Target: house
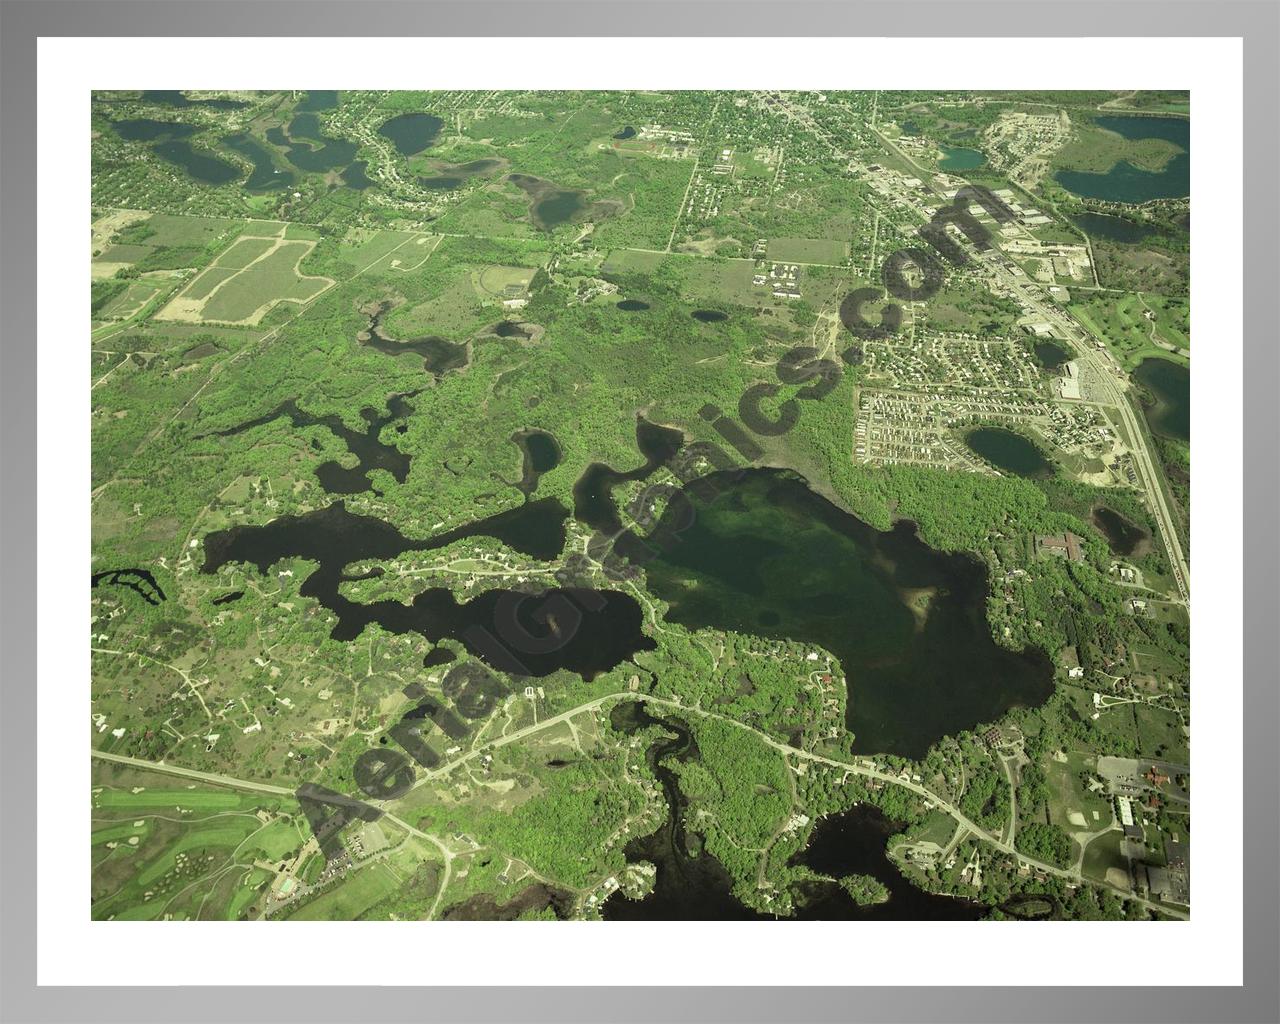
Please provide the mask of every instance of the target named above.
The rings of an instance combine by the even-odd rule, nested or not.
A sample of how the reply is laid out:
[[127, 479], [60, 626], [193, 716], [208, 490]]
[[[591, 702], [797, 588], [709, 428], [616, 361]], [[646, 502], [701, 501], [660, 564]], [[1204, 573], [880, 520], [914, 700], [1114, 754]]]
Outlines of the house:
[[1060, 535], [1037, 535], [1036, 540], [1038, 554], [1047, 554], [1059, 557], [1065, 557], [1070, 561], [1077, 562], [1082, 561], [1084, 556], [1081, 544], [1081, 538], [1068, 531]]

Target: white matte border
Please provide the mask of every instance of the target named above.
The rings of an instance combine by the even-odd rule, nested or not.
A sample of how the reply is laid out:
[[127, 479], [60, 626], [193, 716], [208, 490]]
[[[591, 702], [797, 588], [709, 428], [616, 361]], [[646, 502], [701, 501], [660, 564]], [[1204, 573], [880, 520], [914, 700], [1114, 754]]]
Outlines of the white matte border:
[[[38, 240], [38, 535], [38, 984], [367, 984], [970, 985], [994, 980], [969, 957], [942, 952], [923, 960], [902, 950], [960, 950], [976, 939], [984, 963], [998, 964], [1001, 984], [1125, 985], [1135, 980], [1126, 969], [1078, 967], [1082, 948], [1155, 948], [1180, 970], [1163, 985], [1241, 984], [1242, 572], [1241, 41], [1237, 39], [976, 39], [630, 38], [312, 39], [42, 38], [39, 43]], [[1194, 568], [1192, 762], [1197, 792], [1192, 920], [1187, 923], [1057, 922], [371, 923], [92, 922], [89, 918], [90, 850], [87, 799], [89, 762], [82, 747], [89, 685], [88, 606], [79, 609], [76, 585], [89, 565], [89, 401], [66, 401], [68, 333], [78, 337], [90, 320], [81, 263], [65, 263], [65, 239], [85, 236], [89, 200], [90, 89], [368, 88], [371, 89], [752, 89], [1191, 89], [1194, 211], [1192, 337], [1200, 357], [1193, 375], [1193, 529], [1198, 557]], [[974, 67], [964, 55], [1015, 50], [1029, 59]], [[80, 614], [82, 632], [66, 628]]]

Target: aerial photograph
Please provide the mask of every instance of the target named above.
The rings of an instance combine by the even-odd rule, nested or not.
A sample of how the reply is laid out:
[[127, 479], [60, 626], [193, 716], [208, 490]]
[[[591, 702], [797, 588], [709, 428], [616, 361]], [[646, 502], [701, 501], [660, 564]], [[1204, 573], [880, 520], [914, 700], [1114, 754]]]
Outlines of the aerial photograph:
[[1190, 914], [1190, 93], [1155, 91], [300, 91], [101, 91], [91, 94], [91, 919], [168, 921], [1189, 920]]

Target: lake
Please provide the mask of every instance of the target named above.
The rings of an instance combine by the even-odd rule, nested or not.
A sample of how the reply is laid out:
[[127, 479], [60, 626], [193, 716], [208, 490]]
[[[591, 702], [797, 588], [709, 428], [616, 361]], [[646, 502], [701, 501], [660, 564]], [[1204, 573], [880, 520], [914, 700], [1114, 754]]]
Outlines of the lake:
[[708, 323], [720, 322], [728, 319], [728, 314], [724, 312], [716, 310], [709, 310], [699, 309], [691, 312], [691, 316], [695, 319], [701, 322]]
[[1091, 519], [1103, 534], [1113, 554], [1124, 556], [1133, 555], [1144, 542], [1150, 539], [1148, 531], [1130, 521], [1113, 510], [1105, 506], [1098, 506], [1091, 511]]
[[330, 637], [345, 642], [355, 641], [370, 623], [394, 634], [418, 633], [434, 645], [445, 639], [456, 641], [492, 668], [516, 676], [546, 676], [563, 669], [589, 679], [657, 645], [643, 633], [643, 611], [633, 597], [618, 591], [578, 587], [487, 590], [460, 603], [449, 589], [437, 586], [418, 593], [409, 604], [392, 599], [356, 603], [340, 592], [346, 565], [367, 560], [390, 560], [405, 552], [435, 550], [471, 537], [488, 536], [529, 557], [545, 561], [558, 557], [565, 544], [567, 511], [558, 500], [551, 498], [534, 501], [420, 541], [406, 538], [390, 522], [349, 512], [342, 501], [303, 515], [283, 515], [263, 525], [244, 525], [211, 532], [204, 537], [205, 561], [200, 571], [211, 574], [232, 563], [254, 564], [262, 575], [281, 559], [301, 558], [319, 564], [301, 583], [299, 595], [315, 599], [338, 617]]
[[1065, 346], [1053, 341], [1038, 341], [1034, 344], [1033, 349], [1037, 363], [1046, 370], [1055, 370], [1071, 360], [1072, 354]]
[[428, 148], [434, 141], [444, 123], [441, 118], [425, 113], [409, 113], [392, 117], [379, 128], [379, 134], [391, 140], [400, 154], [406, 156], [414, 155]]
[[570, 221], [583, 211], [586, 205], [582, 192], [573, 190], [555, 190], [546, 194], [535, 202], [531, 209], [533, 219], [542, 227], [550, 229]]
[[540, 477], [556, 467], [561, 461], [561, 450], [553, 435], [543, 430], [529, 428], [517, 432], [512, 438], [522, 452], [522, 476], [520, 482], [515, 485], [527, 498], [536, 490]]
[[817, 494], [794, 472], [761, 469], [715, 473], [686, 487], [687, 507], [669, 506], [654, 531], [655, 536], [678, 535], [678, 543], [653, 543], [657, 555], [643, 564], [649, 590], [669, 604], [666, 618], [692, 629], [709, 628], [812, 644], [836, 656], [848, 678], [847, 724], [857, 751], [919, 757], [940, 738], [998, 718], [1012, 706], [1039, 706], [1052, 692], [1052, 665], [1040, 649], [1015, 652], [995, 645], [986, 616], [988, 586], [986, 566], [971, 556], [938, 552], [919, 539], [913, 524], [902, 522], [886, 533], [872, 528]]
[[838, 879], [853, 874], [873, 876], [889, 890], [889, 900], [879, 904], [860, 907], [844, 889], [834, 885], [817, 887], [812, 900], [799, 916], [803, 919], [926, 920], [977, 920], [986, 916], [988, 908], [967, 900], [926, 892], [912, 883], [889, 858], [885, 852], [887, 841], [905, 826], [888, 818], [873, 804], [860, 804], [846, 811], [823, 818], [817, 823], [805, 848], [793, 858], [793, 863], [803, 865], [818, 873]]
[[969, 431], [964, 437], [965, 444], [974, 452], [999, 469], [1025, 478], [1047, 478], [1053, 476], [1053, 468], [1036, 445], [1019, 433], [998, 427], [981, 427]]
[[1126, 244], [1134, 244], [1154, 233], [1154, 228], [1120, 217], [1090, 212], [1073, 215], [1070, 220], [1081, 230], [1092, 238], [1101, 238]]
[[580, 190], [562, 189], [551, 182], [531, 175], [516, 173], [508, 176], [508, 180], [530, 196], [530, 216], [535, 225], [548, 231], [577, 217], [587, 209], [585, 193]]
[[194, 149], [188, 139], [200, 129], [194, 126], [182, 123], [143, 118], [113, 122], [113, 129], [126, 141], [150, 142], [152, 151], [160, 158], [178, 167], [196, 180], [209, 185], [221, 185], [239, 179], [243, 173], [239, 167], [206, 151]]
[[450, 371], [464, 367], [470, 362], [467, 343], [455, 343], [438, 336], [426, 336], [408, 340], [399, 340], [391, 338], [382, 333], [381, 320], [391, 306], [384, 301], [371, 316], [368, 328], [357, 336], [358, 343], [393, 357], [408, 353], [416, 354], [423, 360], [423, 369], [435, 376], [441, 376]]
[[1149, 426], [1155, 433], [1189, 442], [1190, 418], [1190, 373], [1187, 367], [1160, 357], [1149, 357], [1142, 360], [1131, 375], [1151, 396], [1150, 403], [1144, 402], [1144, 409]]
[[195, 180], [208, 185], [223, 185], [239, 179], [243, 175], [240, 168], [205, 151], [194, 149], [186, 139], [170, 139], [153, 144], [152, 149], [161, 158], [179, 167]]
[[141, 101], [166, 105], [174, 108], [201, 107], [225, 111], [244, 108], [250, 104], [242, 101], [220, 98], [201, 99], [193, 100], [186, 96], [183, 92], [175, 90], [147, 90], [142, 92]]
[[986, 157], [982, 152], [967, 148], [956, 148], [941, 146], [943, 157], [939, 162], [939, 168], [950, 172], [976, 169], [986, 164]]
[[412, 458], [393, 445], [383, 443], [379, 438], [383, 428], [394, 421], [406, 419], [413, 412], [407, 401], [420, 392], [413, 392], [405, 395], [392, 395], [388, 401], [386, 414], [380, 414], [372, 408], [361, 409], [361, 416], [367, 426], [364, 431], [352, 430], [338, 414], [316, 415], [299, 409], [295, 400], [287, 400], [266, 414], [213, 434], [220, 437], [234, 436], [286, 416], [297, 429], [314, 426], [324, 426], [346, 445], [347, 450], [358, 459], [355, 467], [346, 467], [335, 461], [327, 461], [317, 466], [314, 472], [322, 487], [327, 493], [349, 495], [374, 489], [369, 474], [376, 469], [387, 470], [398, 483], [406, 481]]
[[310, 90], [294, 109], [295, 113], [320, 112], [336, 108], [338, 101], [338, 90]]
[[[632, 735], [657, 725], [663, 732], [646, 748], [645, 759], [661, 786], [668, 814], [656, 832], [631, 839], [623, 850], [629, 864], [646, 861], [656, 866], [653, 891], [638, 901], [616, 891], [600, 906], [604, 920], [772, 920], [776, 916], [749, 909], [732, 894], [732, 878], [716, 858], [702, 848], [701, 837], [686, 828], [685, 819], [688, 802], [668, 761], [696, 761], [700, 754], [687, 726], [677, 714], [655, 716], [640, 701], [624, 701], [614, 706], [610, 718], [613, 728]], [[851, 874], [869, 874], [884, 883], [891, 896], [886, 903], [860, 907], [839, 884], [817, 882], [805, 883], [795, 903], [797, 920], [975, 920], [984, 917], [987, 909], [966, 901], [925, 893], [907, 880], [885, 854], [886, 840], [902, 827], [869, 805], [861, 805], [821, 820], [815, 828], [806, 847], [791, 861], [836, 879]]]
[[622, 529], [622, 523], [612, 497], [612, 490], [621, 482], [646, 480], [662, 465], [675, 457], [683, 445], [684, 436], [682, 430], [660, 426], [639, 417], [636, 428], [637, 446], [645, 461], [641, 466], [629, 471], [619, 471], [602, 462], [589, 464], [575, 484], [573, 490], [575, 518], [595, 531], [611, 535]]
[[623, 311], [642, 311], [650, 309], [650, 305], [644, 301], [633, 299], [625, 299], [616, 303], [616, 308]]
[[374, 181], [367, 176], [367, 161], [355, 161], [342, 172], [343, 182], [350, 188], [356, 190], [363, 190], [374, 185]]
[[143, 118], [136, 118], [112, 122], [112, 127], [121, 138], [127, 141], [152, 141], [163, 138], [187, 138], [198, 130], [195, 126], [180, 122]]
[[245, 188], [251, 191], [267, 191], [291, 186], [295, 178], [292, 172], [277, 168], [269, 151], [246, 132], [223, 137], [223, 144], [245, 156], [253, 165], [253, 170], [244, 184]]
[[311, 172], [324, 172], [351, 164], [358, 149], [357, 144], [348, 140], [330, 137], [324, 134], [317, 115], [313, 113], [303, 113], [295, 116], [288, 126], [287, 139], [276, 129], [268, 135], [269, 142], [286, 147], [288, 160], [300, 169]]
[[1188, 197], [1190, 189], [1190, 118], [1132, 115], [1098, 116], [1094, 122], [1101, 128], [1118, 133], [1127, 139], [1165, 139], [1181, 149], [1158, 171], [1142, 170], [1125, 161], [1120, 161], [1104, 173], [1060, 169], [1054, 177], [1062, 187], [1079, 196], [1120, 203], [1139, 204], [1155, 199]]

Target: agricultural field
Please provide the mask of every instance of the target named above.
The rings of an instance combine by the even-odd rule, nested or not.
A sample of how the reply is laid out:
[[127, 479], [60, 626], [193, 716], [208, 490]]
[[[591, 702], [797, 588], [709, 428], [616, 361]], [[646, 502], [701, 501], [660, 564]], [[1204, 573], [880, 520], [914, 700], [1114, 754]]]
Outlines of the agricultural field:
[[[1188, 366], [1190, 305], [1182, 288], [1188, 197], [1105, 205], [1070, 193], [1056, 172], [1105, 173], [1120, 160], [1149, 175], [1182, 165], [1153, 139], [1111, 138], [1093, 120], [1122, 109], [1174, 110], [1178, 95], [885, 93], [348, 91], [102, 93], [92, 100], [90, 724], [93, 918], [104, 920], [505, 920], [1186, 918], [1187, 907], [1154, 900], [1113, 836], [1114, 783], [1098, 778], [1098, 759], [1189, 760], [1188, 469], [1177, 393], [1134, 404], [1128, 375], [1150, 354]], [[998, 254], [961, 261], [970, 234], [932, 230], [965, 195]], [[1086, 212], [1150, 231], [1131, 252], [1087, 239], [1076, 223]], [[947, 169], [950, 148], [973, 149], [975, 168]], [[1190, 827], [1186, 802], [1150, 813]]]

